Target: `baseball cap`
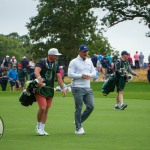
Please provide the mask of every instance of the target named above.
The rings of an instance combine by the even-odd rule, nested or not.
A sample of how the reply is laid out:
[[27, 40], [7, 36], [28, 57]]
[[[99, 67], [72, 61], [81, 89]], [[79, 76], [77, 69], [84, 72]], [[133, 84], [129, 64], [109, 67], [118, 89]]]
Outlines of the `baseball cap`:
[[14, 67], [16, 67], [16, 64], [11, 65]]
[[58, 55], [56, 56], [63, 55], [57, 51], [59, 50], [55, 48], [51, 48], [50, 50], [49, 48], [48, 55]]
[[22, 67], [22, 64], [18, 64], [18, 67]]
[[121, 54], [122, 55], [128, 55], [130, 54], [126, 51], [122, 51]]
[[79, 51], [88, 51], [88, 47], [84, 44], [82, 44], [81, 46], [80, 44]]
[[9, 55], [6, 55], [6, 57], [9, 57]]

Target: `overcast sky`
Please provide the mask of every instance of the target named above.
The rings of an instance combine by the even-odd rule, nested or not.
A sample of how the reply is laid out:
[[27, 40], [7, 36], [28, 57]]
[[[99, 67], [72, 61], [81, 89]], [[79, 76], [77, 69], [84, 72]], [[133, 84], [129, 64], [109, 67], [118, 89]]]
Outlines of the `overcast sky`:
[[[144, 52], [143, 53], [145, 57], [145, 62], [147, 62], [148, 56], [150, 53], [150, 38], [145, 37], [145, 33], [149, 31], [148, 27], [138, 23], [139, 22], [138, 18], [133, 21], [126, 21], [108, 29], [104, 34], [104, 36], [108, 38], [108, 40], [112, 47], [121, 52], [122, 50], [126, 50], [131, 53], [132, 58], [135, 52], [135, 51], [142, 52]], [[36, 10], [36, 6], [38, 2], [39, 1], [29, 0], [0, 0], [0, 34], [5, 34], [5, 35], [13, 32], [17, 32], [19, 35], [23, 35], [28, 33], [28, 32], [25, 26], [28, 21], [29, 23], [29, 18], [34, 16], [37, 14]], [[100, 16], [101, 15], [99, 11], [97, 10], [96, 9], [95, 14]]]

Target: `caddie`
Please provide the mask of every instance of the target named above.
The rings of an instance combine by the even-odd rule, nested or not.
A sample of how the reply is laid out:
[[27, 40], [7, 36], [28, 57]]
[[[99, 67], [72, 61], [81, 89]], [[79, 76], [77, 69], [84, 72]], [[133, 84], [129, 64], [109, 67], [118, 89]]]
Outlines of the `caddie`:
[[102, 92], [105, 96], [109, 94], [109, 93], [114, 91], [115, 87], [117, 88], [117, 94], [118, 92], [116, 99], [116, 103], [114, 109], [117, 110], [123, 110], [129, 105], [125, 104], [124, 105], [123, 96], [123, 91], [125, 87], [127, 81], [130, 80], [131, 76], [126, 73], [129, 73], [135, 76], [139, 77], [139, 75], [132, 70], [129, 64], [128, 59], [128, 52], [126, 51], [122, 51], [121, 54], [121, 58], [117, 60], [115, 67], [115, 69], [114, 73], [110, 79], [106, 82], [103, 84], [102, 88]]
[[[56, 48], [51, 48], [48, 52], [48, 57], [40, 60], [39, 61], [35, 66], [35, 68], [34, 72], [35, 76], [38, 81], [38, 84], [40, 88], [39, 91], [35, 95], [36, 100], [38, 104], [39, 108], [37, 115], [37, 122], [36, 129], [36, 133], [41, 136], [44, 135], [50, 135], [44, 129], [47, 118], [49, 107], [51, 106], [53, 97], [54, 95], [54, 88], [55, 76], [57, 80], [57, 81], [60, 86], [62, 90], [62, 95], [65, 96], [66, 96], [66, 92], [64, 86], [61, 76], [59, 72], [59, 69], [56, 63], [57, 58], [61, 55]], [[43, 83], [45, 83], [45, 86], [43, 86]]]

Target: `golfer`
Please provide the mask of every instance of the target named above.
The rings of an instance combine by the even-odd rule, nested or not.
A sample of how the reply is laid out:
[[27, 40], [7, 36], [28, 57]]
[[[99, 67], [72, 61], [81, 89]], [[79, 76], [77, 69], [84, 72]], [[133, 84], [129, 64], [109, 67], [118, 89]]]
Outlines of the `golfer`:
[[[91, 60], [92, 59], [87, 58], [88, 56], [88, 47], [84, 44], [79, 47], [79, 53], [77, 57], [70, 62], [68, 70], [68, 77], [72, 78], [71, 86], [71, 90], [74, 97], [75, 109], [75, 114], [74, 112], [75, 119], [75, 123], [76, 127], [75, 134], [84, 134], [85, 132], [82, 126], [82, 124], [89, 116], [93, 110], [94, 108], [94, 99], [92, 90], [90, 86], [90, 79], [96, 76], [96, 71]], [[86, 106], [86, 107], [84, 111], [82, 113], [83, 102]]]

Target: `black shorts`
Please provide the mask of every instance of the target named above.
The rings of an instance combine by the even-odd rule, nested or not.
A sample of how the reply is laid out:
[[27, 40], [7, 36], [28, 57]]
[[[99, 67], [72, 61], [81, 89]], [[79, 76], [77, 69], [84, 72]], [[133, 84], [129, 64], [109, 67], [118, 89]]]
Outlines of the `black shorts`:
[[19, 86], [18, 82], [14, 81], [9, 81], [11, 87], [16, 86], [14, 87], [19, 88]]
[[117, 91], [117, 92], [122, 91], [124, 90], [126, 82], [125, 81], [125, 77], [124, 76], [120, 76], [116, 83]]

